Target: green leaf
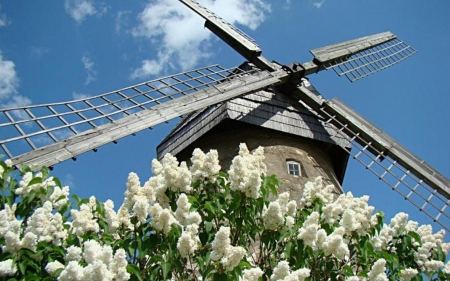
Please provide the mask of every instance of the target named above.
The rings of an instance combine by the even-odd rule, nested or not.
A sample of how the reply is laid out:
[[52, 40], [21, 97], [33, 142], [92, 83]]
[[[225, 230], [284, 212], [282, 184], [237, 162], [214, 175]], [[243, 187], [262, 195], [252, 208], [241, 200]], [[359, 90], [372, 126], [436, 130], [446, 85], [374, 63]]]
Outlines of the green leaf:
[[83, 204], [88, 204], [89, 202], [89, 198], [85, 198], [81, 200], [80, 200], [77, 205], [78, 205], [78, 207], [82, 205]]
[[205, 209], [209, 210], [214, 216], [215, 214], [215, 208], [214, 208], [212, 203], [211, 201], [207, 201], [205, 204]]
[[252, 268], [252, 267], [250, 263], [244, 260], [241, 260], [238, 265], [238, 266], [242, 268], [243, 267], [247, 269]]
[[407, 235], [413, 239], [420, 244], [421, 244], [421, 238], [419, 234], [414, 231], [409, 231]]
[[40, 177], [36, 177], [32, 179], [31, 179], [29, 183], [28, 182], [28, 186], [30, 186], [36, 184], [42, 183], [42, 178]]
[[61, 182], [60, 182], [59, 178], [55, 177], [54, 176], [53, 180], [57, 186], [61, 188], [62, 186]]
[[343, 268], [345, 271], [345, 276], [350, 277], [350, 276], [354, 276], [354, 273], [352, 268], [348, 265], [344, 265]]
[[143, 279], [141, 275], [141, 273], [139, 269], [136, 265], [132, 264], [128, 264], [126, 270], [127, 268], [127, 272], [137, 277], [138, 279], [138, 280], [142, 281]]
[[205, 221], [205, 229], [207, 233], [210, 233], [213, 228], [213, 223], [209, 221]]
[[172, 263], [170, 262], [161, 262], [161, 266], [163, 271], [163, 279], [167, 279], [167, 277], [169, 273], [170, 272], [172, 267]]
[[213, 281], [226, 281], [228, 279], [226, 274], [222, 273], [215, 273], [213, 276]]

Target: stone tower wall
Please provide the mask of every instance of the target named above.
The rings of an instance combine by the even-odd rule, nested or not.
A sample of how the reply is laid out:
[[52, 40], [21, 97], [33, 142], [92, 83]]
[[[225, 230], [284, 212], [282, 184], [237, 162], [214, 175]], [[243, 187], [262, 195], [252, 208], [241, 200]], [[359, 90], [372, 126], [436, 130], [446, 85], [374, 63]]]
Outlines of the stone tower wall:
[[[288, 190], [291, 194], [291, 198], [298, 200], [301, 196], [304, 184], [309, 181], [313, 181], [318, 176], [322, 176], [324, 184], [333, 184], [336, 188], [336, 193], [342, 193], [342, 188], [337, 177], [333, 165], [332, 156], [332, 150], [327, 150], [323, 143], [316, 141], [271, 130], [255, 126], [244, 125], [239, 122], [234, 121], [221, 124], [201, 137], [191, 145], [176, 155], [179, 160], [189, 162], [193, 150], [198, 147], [206, 152], [212, 149], [217, 149], [219, 153], [220, 162], [223, 171], [228, 170], [232, 160], [238, 153], [240, 143], [245, 142], [250, 151], [260, 146], [264, 147], [265, 157], [265, 161], [268, 175], [275, 174], [279, 178], [281, 186], [280, 192]], [[298, 177], [288, 174], [286, 161], [292, 160], [300, 163], [302, 175]]]

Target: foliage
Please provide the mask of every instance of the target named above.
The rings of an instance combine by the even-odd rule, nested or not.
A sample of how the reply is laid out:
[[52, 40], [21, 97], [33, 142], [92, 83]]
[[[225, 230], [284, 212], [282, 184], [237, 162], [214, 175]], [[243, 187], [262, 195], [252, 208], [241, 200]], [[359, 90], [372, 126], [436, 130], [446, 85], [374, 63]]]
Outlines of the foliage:
[[93, 197], [82, 200], [75, 195], [69, 200], [69, 188], [65, 187], [44, 168], [39, 172], [33, 172], [28, 166], [15, 173], [9, 160], [0, 162], [0, 246], [0, 277], [4, 280], [290, 280], [422, 280], [426, 278], [437, 280], [450, 280], [450, 264], [444, 265], [449, 244], [443, 243], [444, 231], [433, 233], [430, 226], [420, 226], [403, 213], [396, 215], [389, 224], [384, 224], [384, 215], [380, 212], [373, 214], [373, 208], [367, 204], [368, 197], [355, 198], [349, 193], [334, 197], [332, 185], [324, 187], [320, 177], [305, 185], [302, 198], [298, 201], [291, 200], [288, 192], [278, 194], [279, 182], [275, 176], [266, 176], [262, 148], [250, 154], [245, 145], [241, 145], [239, 154], [233, 161], [228, 173], [221, 173], [216, 150], [206, 154], [199, 150], [194, 150], [191, 169], [168, 154], [161, 162], [154, 160], [152, 166], [154, 175], [142, 186], [136, 174], [129, 175], [123, 203], [116, 213], [113, 201], [100, 202]]

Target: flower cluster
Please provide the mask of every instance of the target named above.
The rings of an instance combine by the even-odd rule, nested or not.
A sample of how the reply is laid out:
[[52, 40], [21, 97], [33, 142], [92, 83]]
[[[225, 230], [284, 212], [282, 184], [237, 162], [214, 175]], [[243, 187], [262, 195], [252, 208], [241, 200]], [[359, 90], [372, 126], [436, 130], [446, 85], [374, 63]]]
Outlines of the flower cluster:
[[190, 170], [192, 177], [192, 181], [195, 182], [199, 181], [206, 180], [212, 183], [216, 182], [216, 176], [220, 171], [221, 167], [219, 164], [218, 154], [217, 150], [211, 150], [205, 154], [202, 150], [197, 148], [193, 152], [191, 159], [192, 164]]
[[291, 229], [295, 221], [293, 216], [295, 215], [297, 208], [297, 204], [295, 200], [289, 200], [290, 196], [289, 192], [282, 192], [275, 201], [269, 203], [269, 206], [263, 211], [263, 215], [264, 225], [265, 229], [273, 230], [277, 230], [282, 228]]
[[305, 280], [306, 278], [310, 276], [310, 269], [302, 268], [292, 271], [290, 269], [289, 263], [286, 261], [281, 260], [278, 264], [275, 268], [274, 267], [273, 273], [270, 277], [270, 281], [292, 281], [296, 280], [301, 281]]
[[252, 154], [250, 152], [245, 144], [240, 144], [239, 153], [232, 161], [229, 172], [230, 186], [230, 190], [238, 190], [245, 194], [245, 196], [252, 198], [256, 198], [260, 197], [260, 189], [262, 181], [260, 176], [266, 172], [266, 167], [264, 163], [264, 156], [263, 147], [258, 147]]
[[191, 205], [188, 201], [186, 194], [182, 193], [177, 201], [177, 209], [175, 213], [175, 217], [179, 224], [183, 226], [183, 232], [178, 241], [177, 246], [178, 251], [179, 249], [181, 257], [186, 257], [193, 254], [198, 248], [200, 241], [199, 242], [198, 231], [199, 225], [202, 220], [200, 215], [197, 211], [190, 212]]
[[43, 207], [37, 208], [35, 212], [31, 215], [27, 221], [27, 225], [25, 229], [24, 234], [33, 233], [37, 238], [37, 242], [46, 241], [44, 242], [52, 243], [57, 246], [61, 246], [67, 237], [68, 234], [66, 229], [64, 228], [62, 215], [58, 213], [53, 214], [53, 208], [51, 202], [48, 201], [44, 203]]
[[333, 195], [334, 186], [330, 185], [323, 187], [322, 177], [318, 177], [312, 182], [307, 182], [304, 187], [302, 198], [300, 200], [299, 207], [302, 208], [309, 207], [316, 201], [314, 200], [319, 200], [325, 204], [332, 202], [334, 199], [334, 193]]
[[235, 267], [236, 267], [245, 255], [247, 251], [243, 247], [237, 246], [232, 246], [230, 239], [230, 228], [228, 227], [221, 226], [219, 230], [216, 234], [211, 246], [212, 246], [211, 259], [215, 261], [220, 260], [221, 263], [227, 271], [231, 271]]
[[[45, 269], [49, 274], [53, 275], [59, 269], [63, 269], [59, 275], [58, 280], [63, 281], [70, 281], [99, 280], [122, 281], [129, 280], [130, 276], [126, 269], [127, 264], [126, 255], [124, 249], [119, 249], [113, 255], [113, 249], [109, 246], [102, 246], [97, 241], [89, 240], [84, 242], [83, 249], [76, 247], [72, 247], [68, 249], [65, 259], [67, 263], [66, 266], [58, 261], [55, 261], [48, 263]], [[85, 263], [87, 265], [82, 267], [81, 262]]]
[[95, 210], [96, 206], [95, 202], [96, 200], [94, 196], [91, 196], [89, 202], [81, 205], [79, 210], [71, 209], [70, 213], [72, 217], [71, 232], [72, 233], [78, 236], [81, 236], [88, 232], [99, 233], [100, 227], [97, 221]]
[[[69, 200], [69, 187], [61, 187], [58, 179], [50, 177], [48, 169], [36, 174], [25, 168], [20, 181], [10, 176], [13, 171], [11, 164], [0, 162], [0, 181], [2, 194], [0, 209], [0, 239], [1, 243], [0, 277], [22, 279], [32, 278], [66, 280], [229, 280], [256, 281], [261, 279], [274, 281], [303, 280], [342, 280], [353, 281], [414, 280], [425, 274], [431, 278], [450, 279], [450, 262], [444, 265], [445, 255], [450, 248], [450, 244], [444, 243], [444, 231], [433, 233], [431, 226], [421, 226], [409, 220], [407, 214], [399, 213], [386, 225], [382, 213], [373, 214], [374, 208], [368, 205], [368, 196], [356, 198], [350, 193], [337, 195], [333, 186], [325, 186], [320, 177], [305, 185], [302, 198], [298, 202], [291, 200], [288, 192], [281, 193], [276, 197], [277, 180], [272, 176], [265, 176], [264, 152], [260, 147], [252, 153], [241, 143], [239, 154], [233, 160], [228, 175], [220, 172], [217, 150], [205, 153], [198, 149], [193, 152], [190, 169], [184, 162], [179, 163], [175, 157], [167, 155], [160, 161], [152, 161], [153, 176], [142, 185], [136, 173], [130, 173], [127, 179], [123, 202], [116, 213], [113, 201], [100, 202], [93, 196], [86, 200], [73, 196], [75, 202]], [[78, 206], [72, 210], [73, 202]]]

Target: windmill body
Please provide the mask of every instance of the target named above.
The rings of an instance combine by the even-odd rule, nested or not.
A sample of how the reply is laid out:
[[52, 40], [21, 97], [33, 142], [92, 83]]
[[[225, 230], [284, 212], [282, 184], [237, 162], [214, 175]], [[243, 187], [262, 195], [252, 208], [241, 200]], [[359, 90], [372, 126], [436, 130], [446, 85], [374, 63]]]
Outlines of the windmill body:
[[[237, 155], [240, 143], [245, 143], [250, 150], [255, 149], [260, 146], [264, 147], [265, 155], [265, 161], [269, 174], [276, 174], [282, 184], [283, 190], [289, 190], [293, 198], [300, 199], [302, 188], [307, 181], [311, 181], [320, 175], [323, 179], [325, 184], [333, 184], [336, 188], [336, 193], [342, 193], [342, 184], [349, 154], [341, 147], [350, 148], [350, 144], [346, 138], [336, 132], [334, 127], [321, 121], [311, 109], [295, 100], [290, 94], [273, 89], [267, 89], [224, 102], [190, 114], [183, 119], [161, 143], [157, 148], [158, 157], [161, 158], [167, 153], [174, 155], [181, 161], [188, 162], [195, 148], [200, 148], [206, 152], [212, 149], [218, 150], [221, 165], [223, 170], [227, 170], [231, 163], [233, 157]], [[298, 167], [298, 174], [289, 169], [289, 163]], [[238, 68], [243, 69], [250, 67], [247, 62]], [[304, 83], [313, 89], [306, 79]]]

